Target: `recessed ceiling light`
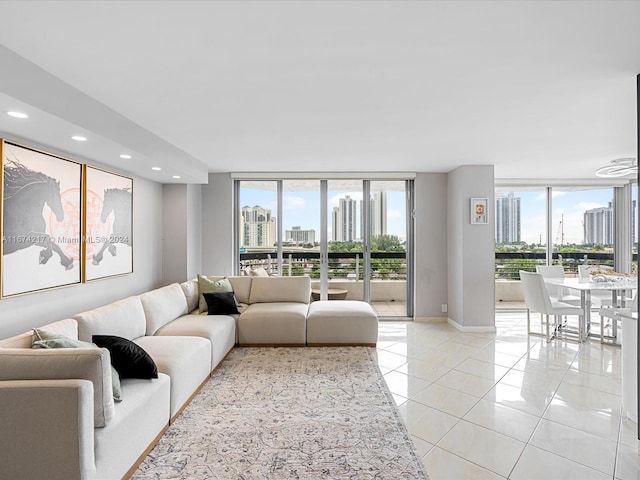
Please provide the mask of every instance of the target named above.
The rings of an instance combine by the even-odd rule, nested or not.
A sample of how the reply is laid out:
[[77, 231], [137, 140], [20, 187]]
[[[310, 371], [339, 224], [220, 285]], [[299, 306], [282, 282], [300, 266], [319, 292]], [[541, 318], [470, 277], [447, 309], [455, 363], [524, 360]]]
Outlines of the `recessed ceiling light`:
[[87, 138], [83, 136], [75, 135], [70, 138], [76, 141], [83, 142], [87, 141]]
[[172, 178], [175, 179], [179, 179], [182, 177], [179, 175], [173, 175]]
[[122, 154], [121, 153], [120, 158], [125, 159], [131, 159], [132, 157], [131, 155], [127, 154]]
[[7, 116], [8, 115], [15, 118], [24, 119], [29, 118], [27, 114], [20, 112], [14, 111], [11, 111], [7, 112]]
[[152, 170], [156, 171], [160, 171], [162, 170], [161, 167], [152, 167]]

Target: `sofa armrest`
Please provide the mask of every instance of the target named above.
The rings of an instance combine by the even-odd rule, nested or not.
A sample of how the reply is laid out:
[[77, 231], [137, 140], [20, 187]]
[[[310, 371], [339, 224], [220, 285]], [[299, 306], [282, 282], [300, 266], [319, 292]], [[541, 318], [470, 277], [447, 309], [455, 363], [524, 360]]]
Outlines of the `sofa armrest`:
[[0, 381], [11, 380], [47, 380], [84, 379], [92, 382], [92, 402], [93, 423], [95, 427], [105, 427], [115, 415], [115, 407], [113, 397], [110, 355], [108, 350], [103, 348], [61, 348], [59, 349], [0, 349]]
[[44, 478], [54, 480], [85, 479], [95, 475], [93, 412], [93, 384], [87, 380], [72, 379], [74, 380], [24, 380], [0, 381], [0, 462], [3, 478]]

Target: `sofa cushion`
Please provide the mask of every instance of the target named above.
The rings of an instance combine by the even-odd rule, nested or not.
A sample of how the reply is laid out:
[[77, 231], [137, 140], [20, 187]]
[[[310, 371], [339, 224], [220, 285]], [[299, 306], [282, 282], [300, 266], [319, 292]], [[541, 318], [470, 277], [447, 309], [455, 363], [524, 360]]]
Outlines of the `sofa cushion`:
[[238, 308], [236, 302], [233, 292], [207, 292], [203, 294], [208, 308], [208, 315], [226, 315], [239, 314]]
[[199, 314], [188, 314], [181, 317], [161, 328], [156, 334], [158, 336], [194, 336], [206, 338], [211, 342], [211, 365], [210, 370], [213, 370], [223, 359], [236, 343], [236, 317], [239, 315], [232, 316], [220, 315], [210, 316]]
[[252, 277], [242, 276], [230, 276], [226, 277], [230, 282], [232, 286], [237, 302], [240, 303], [248, 304], [250, 296], [252, 280]]
[[250, 304], [259, 303], [288, 302], [296, 302], [308, 304], [310, 301], [311, 290], [309, 277], [253, 277], [252, 280], [250, 298]]
[[[45, 329], [34, 329], [34, 340], [31, 348], [101, 348], [93, 343], [85, 342], [59, 334], [54, 331], [49, 331]], [[122, 400], [120, 378], [118, 372], [111, 366], [112, 388], [112, 392], [114, 401], [118, 402]]]
[[262, 267], [258, 266], [258, 267], [251, 268], [249, 271], [249, 275], [253, 277], [267, 277], [270, 275], [269, 274], [264, 267]]
[[88, 477], [94, 479], [117, 479], [128, 478], [126, 474], [130, 467], [135, 464], [139, 457], [166, 427], [169, 421], [170, 383], [169, 377], [163, 374], [159, 374], [157, 379], [148, 380], [138, 379], [122, 379], [122, 388], [125, 401], [115, 405], [115, 417], [106, 428], [95, 430], [95, 458], [96, 474]]
[[198, 283], [196, 279], [181, 283], [180, 286], [186, 298], [188, 307], [188, 312], [191, 312], [195, 310], [199, 307], [199, 298]]
[[171, 417], [173, 418], [207, 378], [211, 370], [211, 346], [209, 341], [203, 338], [187, 336], [182, 337], [176, 336], [144, 336], [133, 340], [139, 345], [152, 357], [158, 368], [158, 372], [166, 374], [170, 377], [171, 399]]
[[[66, 319], [38, 327], [53, 333], [55, 332], [70, 338], [78, 339], [78, 325], [75, 319]], [[31, 348], [34, 340], [34, 331], [30, 331], [19, 335], [5, 339], [0, 340], [0, 348]]]
[[110, 355], [106, 349], [98, 348], [64, 348], [60, 349], [0, 349], [0, 380], [36, 380], [59, 379], [82, 379], [93, 382], [94, 406], [94, 426], [101, 427], [108, 425], [114, 415], [115, 410], [112, 392], [112, 384]]
[[116, 335], [131, 340], [145, 335], [146, 329], [146, 322], [145, 315], [140, 298], [136, 296], [132, 296], [98, 308], [78, 314], [73, 317], [78, 323], [78, 339], [85, 341], [91, 341], [93, 335]]
[[199, 303], [199, 313], [208, 312], [208, 307], [205, 299], [204, 298], [204, 293], [219, 292], [233, 292], [233, 288], [229, 280], [225, 278], [214, 280], [198, 274]]
[[184, 293], [179, 284], [175, 283], [145, 293], [140, 295], [140, 300], [142, 304], [146, 319], [146, 335], [153, 335], [158, 329], [182, 315], [188, 313], [188, 304]]
[[93, 335], [93, 341], [97, 346], [107, 348], [111, 355], [111, 360], [112, 364], [122, 379], [127, 378], [149, 379], [158, 377], [158, 370], [153, 360], [143, 348], [131, 341], [122, 337], [107, 335]]
[[306, 317], [308, 305], [298, 302], [282, 302], [278, 303], [258, 303], [249, 305], [239, 318], [237, 324], [238, 344], [243, 345], [304, 345], [306, 341]]
[[346, 300], [342, 301], [315, 301], [310, 304], [307, 319], [307, 345], [359, 345], [376, 346], [378, 334], [378, 319], [373, 309], [367, 302]]

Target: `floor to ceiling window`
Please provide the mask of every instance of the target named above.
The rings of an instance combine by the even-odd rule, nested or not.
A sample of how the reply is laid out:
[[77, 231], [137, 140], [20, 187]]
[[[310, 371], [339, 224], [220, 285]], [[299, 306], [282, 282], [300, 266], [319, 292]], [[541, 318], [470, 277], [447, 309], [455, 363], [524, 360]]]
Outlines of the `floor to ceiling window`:
[[553, 263], [560, 263], [564, 266], [566, 271], [577, 275], [578, 264], [601, 264], [613, 267], [615, 254], [614, 239], [615, 226], [614, 217], [614, 205], [613, 188], [600, 188], [552, 187], [552, 199], [551, 240], [553, 247]]
[[521, 292], [509, 286], [510, 281], [519, 280], [519, 270], [535, 271], [536, 265], [562, 264], [567, 275], [578, 275], [578, 266], [582, 264], [595, 265], [606, 265], [626, 273], [631, 272], [637, 262], [637, 236], [636, 213], [637, 185], [621, 182], [614, 185], [600, 186], [557, 186], [497, 187], [495, 193], [496, 237], [495, 258], [496, 296], [497, 304], [521, 301]]
[[495, 235], [496, 269], [495, 274], [497, 281], [519, 280], [519, 270], [535, 270], [536, 264], [544, 265], [546, 261], [547, 237], [547, 190], [543, 187], [521, 188], [502, 188], [496, 189], [495, 198]]
[[278, 274], [277, 250], [278, 244], [278, 197], [276, 181], [245, 181], [239, 190], [238, 235], [238, 250], [241, 255], [240, 272], [248, 274], [252, 270], [262, 269], [269, 274]]
[[279, 180], [236, 179], [238, 273], [252, 275], [310, 276], [312, 283], [312, 295], [314, 299], [351, 299], [369, 301], [380, 317], [405, 318], [413, 315], [412, 293], [411, 242], [412, 223], [408, 221], [412, 209], [413, 180], [371, 180], [360, 178], [338, 179], [303, 179], [291, 178]]

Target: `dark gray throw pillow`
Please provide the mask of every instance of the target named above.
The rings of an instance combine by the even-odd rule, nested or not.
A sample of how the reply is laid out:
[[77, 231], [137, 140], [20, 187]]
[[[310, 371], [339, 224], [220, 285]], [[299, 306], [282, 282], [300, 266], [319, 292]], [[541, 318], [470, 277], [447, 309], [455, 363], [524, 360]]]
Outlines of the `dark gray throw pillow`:
[[100, 347], [107, 348], [110, 353], [112, 364], [118, 373], [121, 379], [130, 378], [150, 379], [159, 377], [156, 364], [150, 356], [142, 347], [127, 339], [118, 336], [102, 335], [93, 335], [92, 339], [93, 343]]
[[208, 307], [208, 315], [220, 315], [239, 314], [236, 303], [236, 300], [233, 292], [209, 292], [203, 294]]

